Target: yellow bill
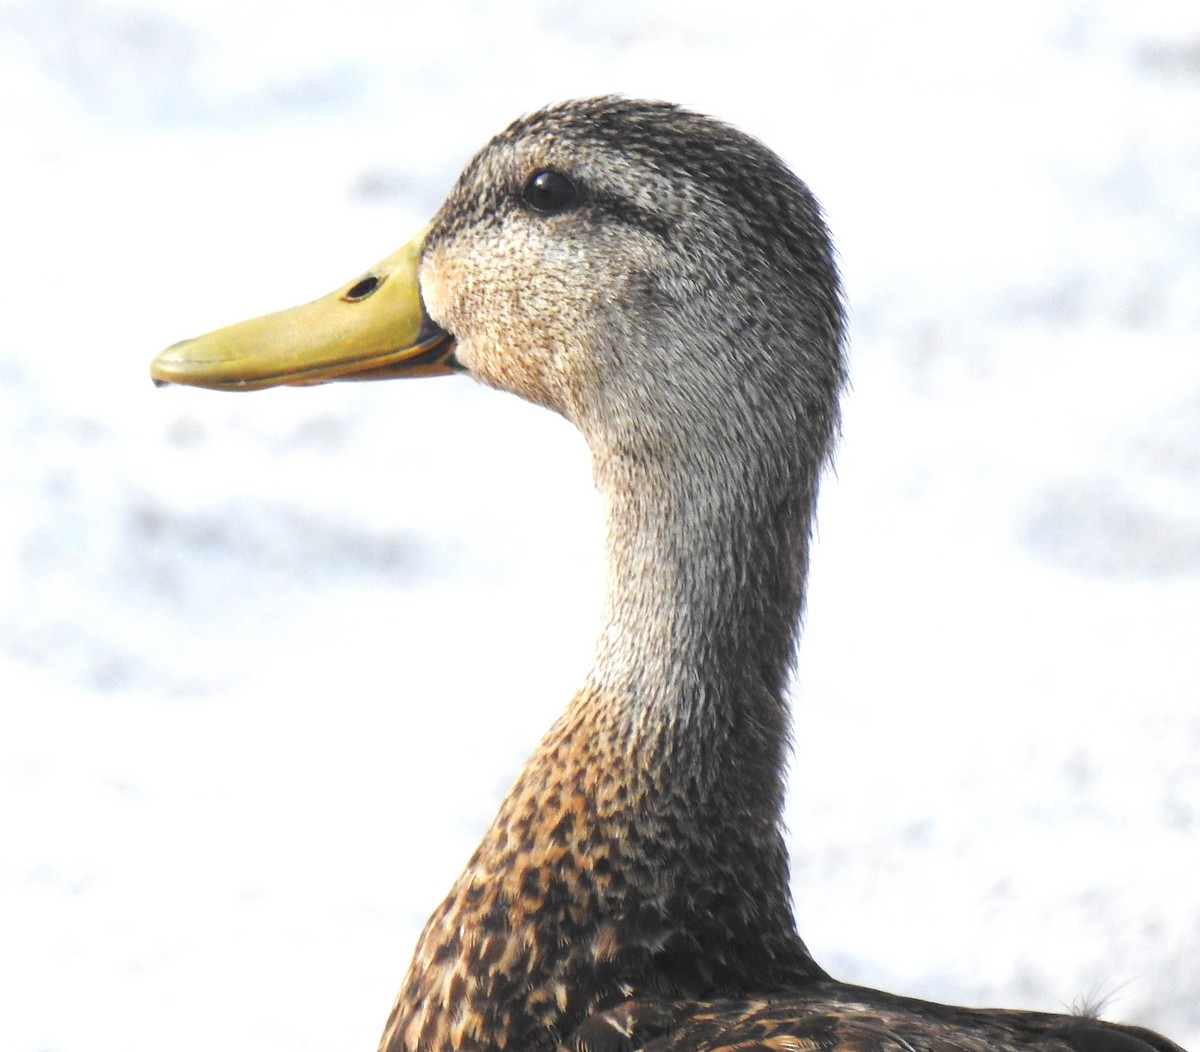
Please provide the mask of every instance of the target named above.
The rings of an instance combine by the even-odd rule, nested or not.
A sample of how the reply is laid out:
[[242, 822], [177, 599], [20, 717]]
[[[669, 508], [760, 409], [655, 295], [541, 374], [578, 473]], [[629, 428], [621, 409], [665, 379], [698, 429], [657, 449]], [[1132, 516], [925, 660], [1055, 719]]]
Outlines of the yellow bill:
[[311, 303], [249, 320], [170, 346], [151, 362], [151, 375], [156, 384], [181, 384], [215, 389], [242, 391], [284, 385], [307, 385], [339, 380], [357, 380], [444, 375], [460, 370], [453, 356], [454, 338], [426, 316], [421, 299], [418, 272], [426, 229], [406, 245], [347, 286]]

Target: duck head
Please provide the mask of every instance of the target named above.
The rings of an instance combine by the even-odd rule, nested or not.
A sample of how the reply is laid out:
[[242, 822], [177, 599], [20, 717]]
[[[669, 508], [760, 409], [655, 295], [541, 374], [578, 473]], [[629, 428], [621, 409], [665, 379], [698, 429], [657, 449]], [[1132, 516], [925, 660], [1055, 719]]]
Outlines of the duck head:
[[843, 379], [841, 302], [830, 242], [815, 199], [776, 156], [755, 140], [721, 123], [668, 104], [607, 98], [562, 103], [520, 119], [495, 138], [469, 163], [430, 225], [398, 252], [325, 298], [176, 344], [153, 360], [155, 382], [238, 390], [342, 380], [440, 375], [460, 371], [564, 414], [592, 438], [622, 447], [648, 445], [663, 451], [707, 421], [724, 434], [749, 420], [774, 419], [787, 432], [808, 416], [822, 456], [836, 420], [837, 394]]

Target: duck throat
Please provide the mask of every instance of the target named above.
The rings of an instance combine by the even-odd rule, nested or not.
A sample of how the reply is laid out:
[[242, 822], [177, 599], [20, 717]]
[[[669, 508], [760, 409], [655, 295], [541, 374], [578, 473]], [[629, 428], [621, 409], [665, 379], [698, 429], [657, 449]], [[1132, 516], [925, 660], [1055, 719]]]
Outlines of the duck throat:
[[751, 809], [777, 817], [782, 795], [782, 772], [789, 733], [789, 715], [784, 693], [794, 654], [803, 601], [817, 479], [798, 466], [780, 460], [750, 461], [738, 472], [716, 477], [700, 463], [642, 465], [624, 458], [598, 465], [595, 473], [606, 502], [608, 587], [590, 686], [624, 702], [617, 707], [630, 741], [659, 752], [647, 760], [653, 765], [687, 766], [703, 784], [729, 778], [728, 765], [751, 761], [760, 774], [744, 787], [758, 798]]
[[788, 887], [788, 865], [780, 825], [788, 718], [782, 694], [793, 651], [803, 589], [815, 478], [790, 476], [777, 499], [753, 498], [698, 475], [645, 477], [642, 467], [610, 460], [595, 472], [608, 506], [610, 584], [595, 665], [582, 689], [530, 759], [461, 877], [426, 926], [382, 1039], [386, 1052], [479, 1049], [553, 1050], [590, 1012], [633, 998], [730, 996], [794, 989], [823, 976], [795, 930]]

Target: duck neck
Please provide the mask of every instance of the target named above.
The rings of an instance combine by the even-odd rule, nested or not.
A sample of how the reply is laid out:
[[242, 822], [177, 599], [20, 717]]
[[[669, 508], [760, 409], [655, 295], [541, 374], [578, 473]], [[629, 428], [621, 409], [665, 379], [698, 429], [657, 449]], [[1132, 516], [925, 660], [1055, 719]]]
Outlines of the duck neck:
[[725, 484], [690, 468], [676, 472], [642, 465], [637, 457], [610, 456], [596, 461], [596, 477], [607, 503], [610, 584], [594, 667], [583, 687], [522, 772], [466, 869], [425, 930], [382, 1041], [387, 1052], [448, 1052], [463, 1049], [554, 1049], [591, 1011], [631, 999], [748, 995], [795, 988], [823, 977], [794, 928], [780, 815], [789, 725], [783, 692], [794, 649], [816, 479], [803, 474]]
[[[694, 788], [737, 793], [740, 810], [778, 822], [791, 723], [784, 693], [793, 658], [802, 608], [816, 480], [777, 463], [749, 463], [744, 476], [719, 478], [704, 470], [703, 458], [678, 466], [638, 463], [635, 458], [620, 458], [597, 465], [596, 476], [606, 502], [608, 581], [601, 631], [588, 686], [615, 701], [616, 731], [643, 759], [639, 766], [665, 769]], [[755, 479], [765, 472], [783, 473], [784, 478]]]

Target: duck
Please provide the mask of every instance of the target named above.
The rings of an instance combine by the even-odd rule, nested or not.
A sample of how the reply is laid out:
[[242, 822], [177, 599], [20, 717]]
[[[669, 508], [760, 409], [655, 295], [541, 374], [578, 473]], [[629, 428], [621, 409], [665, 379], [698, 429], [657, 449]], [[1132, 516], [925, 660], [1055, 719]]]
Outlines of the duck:
[[818, 489], [838, 436], [840, 399], [847, 382], [846, 314], [832, 239], [815, 196], [773, 151], [728, 124], [669, 103], [605, 96], [553, 105], [517, 119], [473, 156], [428, 226], [399, 251], [322, 299], [175, 344], [153, 360], [154, 382], [235, 391], [329, 382], [464, 374], [561, 414], [583, 433], [605, 516], [607, 577], [594, 660], [584, 682], [527, 762], [461, 875], [426, 924], [381, 1036], [380, 1052], [712, 1052], [729, 1049], [781, 1052], [1182, 1052], [1171, 1040], [1144, 1028], [1076, 1015], [947, 1006], [839, 982], [818, 965], [796, 928], [781, 815], [790, 728], [787, 689], [800, 629]]

